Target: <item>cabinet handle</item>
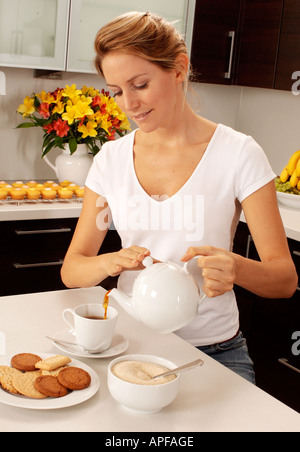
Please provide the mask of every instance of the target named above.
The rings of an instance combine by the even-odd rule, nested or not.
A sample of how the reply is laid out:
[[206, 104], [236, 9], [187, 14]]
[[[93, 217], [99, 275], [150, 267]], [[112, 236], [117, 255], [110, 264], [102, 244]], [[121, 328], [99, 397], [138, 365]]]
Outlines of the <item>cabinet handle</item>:
[[225, 74], [224, 78], [226, 79], [230, 79], [231, 78], [232, 66], [233, 60], [233, 56], [235, 37], [235, 31], [229, 31], [228, 36], [231, 40], [230, 54], [229, 57], [228, 70]]
[[60, 266], [63, 264], [63, 260], [58, 260], [60, 261], [52, 262], [39, 263], [27, 264], [21, 264], [17, 263], [13, 264], [14, 268], [19, 269], [38, 268], [52, 266]]
[[37, 230], [15, 230], [15, 233], [18, 235], [34, 235], [43, 234], [60, 233], [64, 233], [71, 232], [71, 228], [61, 228], [57, 229], [53, 229]]
[[298, 373], [300, 373], [300, 369], [297, 368], [288, 363], [288, 360], [285, 358], [280, 358], [282, 359], [278, 359], [278, 362], [295, 371]]
[[293, 255], [298, 256], [296, 257], [300, 257], [300, 252], [298, 251], [293, 251]]

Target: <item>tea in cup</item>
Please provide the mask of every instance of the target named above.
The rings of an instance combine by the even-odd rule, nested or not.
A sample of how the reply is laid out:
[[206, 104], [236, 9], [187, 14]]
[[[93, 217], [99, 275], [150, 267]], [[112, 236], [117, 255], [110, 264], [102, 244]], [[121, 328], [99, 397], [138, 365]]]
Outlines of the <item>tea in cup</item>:
[[111, 345], [119, 312], [114, 308], [109, 306], [107, 309], [107, 317], [105, 318], [105, 308], [99, 304], [83, 304], [73, 309], [68, 308], [63, 311], [63, 319], [71, 328], [75, 334], [77, 344], [86, 350], [94, 353], [98, 353], [107, 350]]

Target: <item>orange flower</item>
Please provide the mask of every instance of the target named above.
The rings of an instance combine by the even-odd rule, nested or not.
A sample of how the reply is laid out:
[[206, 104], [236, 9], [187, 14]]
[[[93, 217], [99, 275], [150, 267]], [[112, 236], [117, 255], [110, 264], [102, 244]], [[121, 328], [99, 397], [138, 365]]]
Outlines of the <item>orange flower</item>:
[[40, 106], [38, 111], [42, 118], [47, 119], [50, 117], [49, 106], [49, 104], [47, 103], [42, 103]]
[[61, 119], [57, 119], [59, 120], [53, 122], [53, 130], [55, 130], [57, 135], [57, 136], [62, 137], [67, 136], [70, 129], [69, 125], [68, 125], [67, 121], [62, 121]]

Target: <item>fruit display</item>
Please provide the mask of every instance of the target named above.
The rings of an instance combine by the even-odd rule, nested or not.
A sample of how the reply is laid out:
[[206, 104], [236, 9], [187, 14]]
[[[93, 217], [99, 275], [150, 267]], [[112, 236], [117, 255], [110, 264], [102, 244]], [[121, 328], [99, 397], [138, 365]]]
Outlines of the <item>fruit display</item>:
[[282, 171], [280, 176], [275, 179], [276, 190], [280, 192], [284, 192], [293, 194], [300, 195], [300, 149], [291, 156], [286, 167]]

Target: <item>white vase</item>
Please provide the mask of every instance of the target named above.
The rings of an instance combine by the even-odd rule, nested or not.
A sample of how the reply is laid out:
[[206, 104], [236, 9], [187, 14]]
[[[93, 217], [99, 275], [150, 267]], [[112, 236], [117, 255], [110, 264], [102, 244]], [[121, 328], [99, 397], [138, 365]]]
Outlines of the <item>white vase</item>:
[[59, 182], [66, 180], [79, 185], [84, 186], [86, 178], [92, 163], [92, 157], [88, 153], [88, 147], [84, 144], [78, 144], [77, 149], [73, 155], [70, 154], [69, 146], [70, 145], [66, 144], [64, 149], [61, 154], [57, 157], [54, 166], [45, 155], [44, 159], [47, 164], [54, 170], [56, 175]]

